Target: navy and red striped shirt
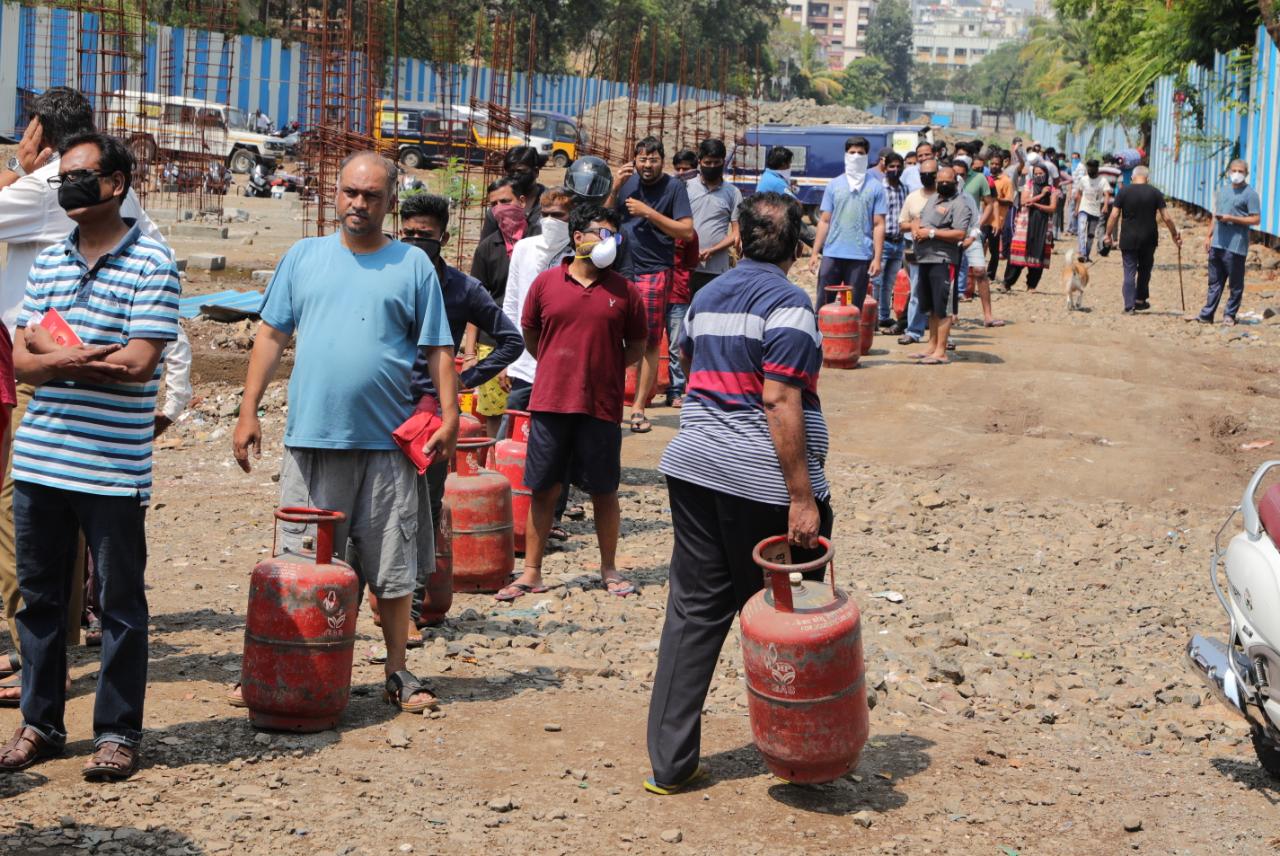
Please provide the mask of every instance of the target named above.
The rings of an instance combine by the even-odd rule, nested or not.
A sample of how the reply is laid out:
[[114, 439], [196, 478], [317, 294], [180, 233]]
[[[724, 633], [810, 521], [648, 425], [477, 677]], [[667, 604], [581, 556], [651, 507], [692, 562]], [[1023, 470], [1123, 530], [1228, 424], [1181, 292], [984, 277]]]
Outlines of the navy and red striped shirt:
[[830, 490], [823, 470], [829, 446], [828, 432], [816, 388], [822, 359], [821, 337], [809, 298], [803, 290], [791, 283], [776, 265], [748, 260], [711, 281], [693, 297], [679, 347], [692, 358], [679, 432], [664, 453], [659, 468], [664, 474], [752, 501], [785, 506], [791, 502], [766, 419], [763, 400], [764, 380], [774, 380], [801, 388], [809, 475], [816, 499], [828, 498]]

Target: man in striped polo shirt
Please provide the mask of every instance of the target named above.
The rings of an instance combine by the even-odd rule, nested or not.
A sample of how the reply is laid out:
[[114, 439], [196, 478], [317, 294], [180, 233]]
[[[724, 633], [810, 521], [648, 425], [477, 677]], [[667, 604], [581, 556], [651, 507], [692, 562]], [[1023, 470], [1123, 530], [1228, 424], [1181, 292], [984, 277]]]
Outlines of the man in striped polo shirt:
[[775, 193], [757, 193], [741, 204], [739, 222], [745, 260], [697, 292], [690, 306], [679, 346], [689, 379], [679, 432], [664, 453], [659, 468], [667, 477], [675, 543], [670, 564], [670, 590], [649, 714], [648, 745], [654, 775], [644, 785], [651, 793], [670, 794], [700, 777], [700, 714], [723, 642], [738, 611], [762, 585], [762, 573], [752, 560], [752, 549], [762, 538], [787, 533], [796, 562], [817, 558], [817, 537], [831, 535], [830, 491], [823, 471], [829, 436], [816, 391], [821, 359], [821, 339], [810, 300], [786, 275], [800, 251], [800, 207], [794, 199]]
[[[170, 252], [120, 215], [134, 172], [132, 155], [120, 139], [89, 132], [66, 141], [55, 178], [59, 204], [78, 226], [68, 237], [41, 252], [32, 267], [17, 329], [14, 367], [19, 380], [38, 387], [16, 436], [13, 455], [14, 505], [19, 587], [24, 605], [16, 617], [22, 644], [22, 724], [0, 752], [0, 770], [13, 771], [62, 752], [67, 737], [64, 721], [66, 662], [64, 627], [68, 579], [76, 558], [77, 530], [84, 531], [101, 586], [103, 645], [94, 713], [95, 753], [83, 770], [86, 779], [126, 779], [137, 769], [148, 661], [148, 610], [145, 593], [145, 512], [151, 489], [151, 459], [162, 350], [178, 333], [179, 278]], [[58, 346], [40, 321], [57, 312], [84, 344]]]

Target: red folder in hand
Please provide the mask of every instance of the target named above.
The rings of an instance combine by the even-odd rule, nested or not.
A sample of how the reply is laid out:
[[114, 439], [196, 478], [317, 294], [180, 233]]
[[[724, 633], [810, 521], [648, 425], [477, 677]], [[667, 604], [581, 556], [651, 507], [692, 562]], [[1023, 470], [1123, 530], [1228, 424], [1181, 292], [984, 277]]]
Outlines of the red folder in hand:
[[62, 347], [70, 347], [81, 345], [82, 341], [71, 326], [56, 309], [48, 309], [39, 321], [39, 325], [49, 332], [56, 344]]
[[442, 425], [438, 403], [433, 396], [424, 396], [411, 416], [393, 432], [392, 438], [414, 465], [419, 475], [423, 475], [436, 458], [437, 454], [434, 449], [428, 454], [425, 449], [426, 444]]

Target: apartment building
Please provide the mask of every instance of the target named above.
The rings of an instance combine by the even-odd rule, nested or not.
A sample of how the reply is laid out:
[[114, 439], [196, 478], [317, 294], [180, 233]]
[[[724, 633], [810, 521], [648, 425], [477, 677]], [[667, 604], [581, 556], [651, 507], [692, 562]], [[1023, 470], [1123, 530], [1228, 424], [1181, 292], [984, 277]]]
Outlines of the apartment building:
[[876, 0], [802, 0], [790, 4], [788, 11], [790, 18], [808, 29], [818, 40], [824, 51], [830, 67], [834, 69], [842, 69], [855, 59], [865, 55], [864, 43], [868, 26], [876, 5]]

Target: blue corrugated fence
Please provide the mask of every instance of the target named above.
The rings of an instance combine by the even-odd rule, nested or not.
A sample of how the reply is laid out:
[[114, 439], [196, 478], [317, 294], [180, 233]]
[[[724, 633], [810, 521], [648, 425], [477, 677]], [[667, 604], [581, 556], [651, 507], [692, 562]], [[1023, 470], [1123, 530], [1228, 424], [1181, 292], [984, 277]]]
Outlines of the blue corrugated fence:
[[[307, 60], [303, 47], [251, 36], [230, 37], [192, 29], [152, 26], [138, 62], [117, 55], [120, 64], [111, 70], [111, 87], [172, 94], [184, 93], [228, 103], [248, 113], [260, 109], [279, 125], [304, 116]], [[0, 3], [0, 133], [20, 132], [25, 125], [23, 96], [79, 80], [82, 88], [103, 89], [89, 53], [102, 38], [96, 16], [67, 9]], [[629, 84], [603, 79], [515, 72], [507, 90], [513, 111], [526, 108], [557, 111], [576, 116], [603, 100], [628, 96]], [[492, 79], [491, 69], [405, 58], [396, 69], [400, 101], [465, 104], [473, 97], [488, 101]], [[717, 100], [718, 93], [666, 83], [652, 89], [646, 85], [637, 88], [640, 100], [669, 104], [682, 99]], [[195, 46], [190, 70], [184, 58], [187, 46]], [[80, 50], [86, 51], [84, 64], [80, 59]], [[231, 79], [223, 79], [228, 67]]]
[[[1242, 157], [1250, 164], [1250, 182], [1262, 199], [1262, 217], [1258, 231], [1280, 238], [1280, 49], [1260, 26], [1251, 63], [1240, 63], [1237, 56], [1216, 54], [1213, 69], [1190, 66], [1181, 89], [1175, 76], [1159, 78], [1153, 91], [1157, 110], [1148, 157], [1154, 183], [1170, 198], [1210, 210], [1231, 158]], [[1079, 132], [1041, 119], [1026, 111], [1018, 114], [1016, 124], [1025, 135], [1070, 151], [1112, 153], [1137, 141], [1137, 133], [1116, 125], [1085, 128]]]

